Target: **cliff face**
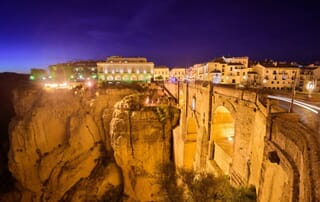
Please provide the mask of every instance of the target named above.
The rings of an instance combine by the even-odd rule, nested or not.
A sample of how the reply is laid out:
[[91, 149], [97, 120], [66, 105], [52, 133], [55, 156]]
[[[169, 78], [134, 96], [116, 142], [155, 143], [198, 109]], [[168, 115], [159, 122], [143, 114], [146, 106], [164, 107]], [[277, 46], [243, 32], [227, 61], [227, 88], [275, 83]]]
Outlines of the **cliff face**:
[[99, 93], [88, 92], [82, 95], [75, 95], [70, 91], [64, 90], [46, 91], [39, 89], [34, 89], [15, 91], [14, 98], [16, 117], [11, 121], [10, 130], [9, 168], [17, 183], [15, 192], [0, 200], [13, 199], [21, 201], [118, 201], [126, 194], [128, 200], [156, 200], [160, 198], [156, 184], [159, 177], [159, 165], [170, 161], [171, 135], [171, 130], [178, 123], [179, 111], [173, 107], [166, 105], [159, 107], [144, 105], [145, 97], [136, 90], [126, 88], [121, 90], [115, 89], [100, 90]]
[[14, 116], [14, 112], [12, 100], [12, 93], [14, 89], [19, 88], [30, 85], [28, 75], [23, 74], [9, 73], [0, 73], [0, 87], [1, 85], [0, 92], [1, 101], [0, 108], [0, 183], [0, 193], [4, 193], [9, 191], [13, 189], [13, 184], [14, 186], [13, 180], [7, 166], [8, 162], [7, 156], [9, 149], [9, 139], [8, 128], [10, 121]]
[[160, 169], [162, 165], [169, 163], [171, 154], [170, 150], [172, 145], [172, 129], [178, 124], [179, 114], [179, 110], [173, 107], [167, 105], [157, 106], [152, 106], [144, 104], [148, 98], [143, 95], [132, 95], [126, 97], [116, 104], [112, 120], [110, 126], [111, 144], [113, 149], [116, 162], [121, 168], [124, 179], [124, 193], [128, 198], [129, 201], [162, 201], [164, 198], [159, 189], [158, 183], [161, 176]]
[[17, 181], [20, 194], [20, 200], [25, 201], [56, 201], [64, 199], [72, 201], [103, 200], [115, 196], [119, 198], [121, 191], [122, 183], [121, 172], [113, 159], [112, 152], [106, 146], [107, 135], [108, 133], [103, 126], [101, 115], [104, 109], [113, 109], [114, 103], [129, 93], [135, 93], [131, 90], [124, 90], [122, 93], [117, 90], [111, 90], [107, 93], [105, 92], [98, 96], [91, 97], [86, 95], [82, 96], [74, 96], [71, 91], [55, 91], [49, 92], [35, 89], [24, 91], [16, 91], [14, 98], [16, 116], [11, 123], [10, 145], [9, 158], [9, 168], [14, 177]]

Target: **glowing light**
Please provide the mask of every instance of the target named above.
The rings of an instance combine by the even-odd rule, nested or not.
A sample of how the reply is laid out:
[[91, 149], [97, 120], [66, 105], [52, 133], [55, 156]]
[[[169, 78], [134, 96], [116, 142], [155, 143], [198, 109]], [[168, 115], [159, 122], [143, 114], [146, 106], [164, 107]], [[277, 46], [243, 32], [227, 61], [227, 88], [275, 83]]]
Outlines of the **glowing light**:
[[227, 141], [233, 141], [233, 137], [231, 136], [230, 135], [227, 139], [229, 140]]
[[44, 86], [45, 88], [49, 88], [62, 89], [69, 89], [72, 87], [66, 82], [62, 83], [45, 83]]
[[[320, 113], [316, 110], [319, 110], [320, 112], [320, 107], [317, 107], [317, 106], [306, 103], [300, 101], [294, 100], [294, 104], [310, 111], [317, 114]], [[283, 97], [277, 96], [268, 95], [268, 98], [280, 100], [287, 102], [291, 102], [291, 99]]]
[[149, 104], [150, 100], [149, 97], [147, 97], [145, 103], [145, 104]]
[[196, 99], [194, 96], [192, 99], [192, 103], [191, 107], [194, 112], [196, 108]]
[[309, 81], [306, 86], [307, 91], [308, 90], [312, 90], [311, 91], [315, 88], [315, 85], [313, 81]]
[[29, 79], [32, 80], [34, 80], [36, 78], [32, 75], [30, 75]]
[[92, 87], [92, 85], [93, 85], [91, 81], [87, 81], [89, 82], [86, 82], [86, 84], [88, 87]]

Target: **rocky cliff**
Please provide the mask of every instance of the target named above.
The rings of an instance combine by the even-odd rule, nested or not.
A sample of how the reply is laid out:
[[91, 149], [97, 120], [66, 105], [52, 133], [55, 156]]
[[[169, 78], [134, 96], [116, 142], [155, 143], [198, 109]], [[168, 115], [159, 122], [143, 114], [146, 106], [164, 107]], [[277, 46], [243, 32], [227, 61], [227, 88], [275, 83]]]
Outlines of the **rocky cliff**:
[[117, 201], [121, 199], [130, 200], [146, 200], [159, 198], [159, 194], [153, 185], [159, 175], [157, 165], [170, 160], [171, 136], [171, 130], [178, 123], [179, 111], [167, 103], [157, 107], [145, 105], [144, 101], [147, 93], [134, 95], [138, 93], [137, 89], [121, 88], [123, 89], [111, 88], [93, 92], [86, 92], [80, 95], [67, 90], [55, 90], [47, 91], [40, 89], [32, 89], [15, 91], [14, 98], [15, 116], [10, 125], [10, 140], [9, 163], [10, 171], [16, 180], [16, 191], [1, 198], [0, 200], [35, 201]]
[[8, 129], [10, 121], [15, 115], [13, 106], [12, 93], [14, 89], [19, 88], [26, 87], [30, 86], [29, 77], [27, 74], [6, 73], [0, 73], [0, 87], [1, 85], [0, 92], [1, 101], [0, 108], [0, 183], [0, 193], [4, 193], [12, 190], [14, 183], [12, 176], [8, 169], [8, 160], [7, 156], [9, 149], [9, 138]]
[[124, 194], [128, 197], [129, 201], [163, 201], [164, 197], [160, 190], [158, 182], [161, 177], [160, 168], [164, 165], [169, 163], [172, 152], [170, 152], [172, 145], [172, 130], [178, 123], [180, 113], [178, 109], [169, 105], [162, 105], [152, 106], [144, 104], [148, 98], [143, 95], [132, 95], [126, 97], [121, 101], [116, 104], [111, 123], [111, 128], [110, 132], [111, 138], [111, 142], [116, 162], [121, 168], [124, 179]]

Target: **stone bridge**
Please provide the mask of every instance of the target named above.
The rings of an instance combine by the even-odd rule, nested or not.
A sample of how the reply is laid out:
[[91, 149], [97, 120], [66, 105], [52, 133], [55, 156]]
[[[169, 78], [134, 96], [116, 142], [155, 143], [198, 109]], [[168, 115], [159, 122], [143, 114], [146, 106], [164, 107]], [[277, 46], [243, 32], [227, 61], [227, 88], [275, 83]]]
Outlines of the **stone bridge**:
[[191, 169], [201, 172], [208, 172], [220, 175], [226, 175], [230, 177], [230, 181], [235, 185], [248, 186], [254, 186], [258, 196], [258, 201], [320, 201], [320, 143], [316, 133], [300, 123], [298, 114], [282, 112], [277, 102], [265, 98], [263, 94], [256, 91], [230, 87], [213, 85], [207, 82], [195, 82], [191, 83], [166, 83], [165, 87], [172, 95], [176, 97], [181, 110], [180, 125], [174, 131], [174, 148], [175, 162], [178, 168]]

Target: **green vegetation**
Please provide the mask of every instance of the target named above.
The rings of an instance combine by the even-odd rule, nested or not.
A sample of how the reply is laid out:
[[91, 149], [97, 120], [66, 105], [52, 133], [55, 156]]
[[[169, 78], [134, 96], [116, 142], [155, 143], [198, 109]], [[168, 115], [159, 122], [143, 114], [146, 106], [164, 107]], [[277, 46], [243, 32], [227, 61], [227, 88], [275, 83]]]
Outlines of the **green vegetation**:
[[241, 187], [236, 188], [232, 186], [226, 176], [220, 177], [216, 177], [212, 174], [200, 173], [196, 173], [193, 171], [181, 170], [177, 173], [172, 163], [167, 165], [161, 166], [161, 172], [163, 176], [160, 178], [159, 183], [161, 190], [166, 196], [165, 201], [181, 201], [212, 202], [216, 201], [225, 202], [252, 202], [256, 201], [256, 195], [254, 187], [247, 188]]

